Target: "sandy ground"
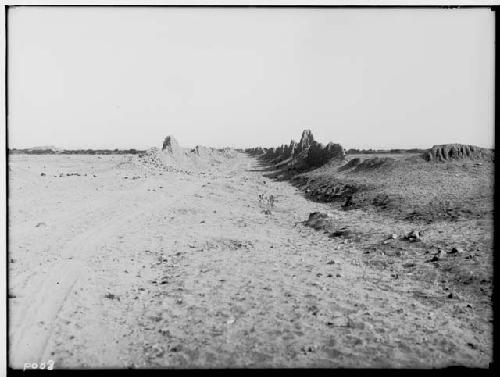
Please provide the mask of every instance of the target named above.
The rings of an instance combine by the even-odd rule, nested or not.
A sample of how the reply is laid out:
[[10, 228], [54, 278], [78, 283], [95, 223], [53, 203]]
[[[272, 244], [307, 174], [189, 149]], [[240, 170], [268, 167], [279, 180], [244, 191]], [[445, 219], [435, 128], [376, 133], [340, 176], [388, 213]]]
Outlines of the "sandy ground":
[[[54, 360], [54, 368], [97, 368], [328, 367], [402, 367], [425, 368], [458, 365], [487, 367], [492, 360], [492, 325], [491, 302], [479, 306], [464, 299], [446, 299], [449, 292], [401, 272], [396, 280], [390, 271], [362, 262], [366, 244], [331, 237], [301, 224], [314, 211], [326, 212], [343, 221], [363, 221], [362, 212], [333, 210], [329, 204], [311, 202], [289, 183], [266, 179], [256, 159], [242, 154], [198, 173], [162, 172], [146, 168], [133, 156], [11, 156], [9, 167], [9, 311], [10, 366], [21, 369], [24, 363]], [[259, 194], [276, 196], [275, 207], [259, 203]]]

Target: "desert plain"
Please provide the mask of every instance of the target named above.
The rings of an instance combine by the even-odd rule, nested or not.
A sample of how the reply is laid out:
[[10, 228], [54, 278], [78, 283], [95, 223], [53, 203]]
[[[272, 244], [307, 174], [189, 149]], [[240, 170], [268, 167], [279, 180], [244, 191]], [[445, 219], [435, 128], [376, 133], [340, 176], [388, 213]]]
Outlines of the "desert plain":
[[473, 153], [409, 152], [378, 154], [346, 153], [332, 144], [325, 159], [313, 164], [312, 134], [304, 133], [300, 142], [281, 149], [217, 150], [209, 148], [182, 149], [173, 138], [166, 138], [162, 147], [142, 154], [105, 155], [11, 154], [8, 161], [8, 205], [9, 361], [12, 368], [23, 368], [23, 364], [53, 361], [55, 368], [284, 368], [305, 367], [390, 368], [489, 367], [493, 357], [492, 277], [493, 273], [493, 157]]

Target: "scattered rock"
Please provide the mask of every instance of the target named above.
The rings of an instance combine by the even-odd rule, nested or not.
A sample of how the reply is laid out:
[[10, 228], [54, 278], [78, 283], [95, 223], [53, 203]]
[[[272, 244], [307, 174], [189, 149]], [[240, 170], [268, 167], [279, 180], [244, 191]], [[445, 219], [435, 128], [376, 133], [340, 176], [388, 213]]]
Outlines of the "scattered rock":
[[349, 325], [349, 319], [347, 316], [343, 315], [337, 315], [339, 316], [334, 316], [331, 320], [327, 322], [327, 325], [331, 327], [348, 327]]
[[424, 261], [427, 263], [431, 263], [439, 261], [439, 257], [436, 255], [434, 255], [431, 259]]
[[462, 253], [464, 252], [463, 248], [459, 247], [454, 247], [447, 253], [450, 254]]
[[328, 214], [320, 212], [314, 212], [309, 214], [309, 216], [308, 220], [307, 220], [302, 223], [306, 226], [311, 227], [317, 230], [323, 229], [325, 226], [329, 224], [328, 215]]
[[402, 266], [405, 268], [409, 268], [414, 267], [417, 265], [413, 262], [409, 262], [405, 263]]
[[421, 235], [422, 237], [423, 232], [415, 230], [414, 230], [406, 234], [404, 238], [410, 242], [416, 242], [421, 240]]
[[300, 348], [303, 353], [311, 353], [315, 351], [315, 348], [312, 346], [304, 346]]
[[346, 209], [348, 209], [354, 206], [353, 197], [353, 195], [348, 195], [350, 196], [347, 196], [345, 201], [341, 206], [341, 208]]
[[410, 237], [413, 237], [417, 239], [421, 239], [420, 238], [421, 235], [419, 231], [413, 230], [415, 231], [412, 231], [410, 235], [412, 236]]
[[156, 344], [152, 346], [152, 350], [154, 354], [155, 357], [161, 357], [164, 353], [165, 352], [163, 348], [158, 344]]
[[345, 237], [351, 234], [351, 232], [350, 230], [346, 228], [342, 228], [342, 229], [337, 230], [331, 233], [329, 237], [332, 238], [341, 237]]
[[161, 328], [159, 331], [159, 333], [163, 335], [168, 336], [170, 337], [171, 335], [170, 331], [168, 330], [170, 329], [165, 328]]
[[104, 297], [108, 299], [115, 300], [121, 301], [120, 300], [119, 296], [109, 293], [106, 293]]
[[434, 253], [432, 254], [437, 256], [440, 255], [442, 253], [442, 249], [441, 248], [437, 248], [437, 251]]
[[180, 345], [176, 345], [172, 346], [169, 350], [171, 352], [179, 352], [181, 350], [182, 346]]

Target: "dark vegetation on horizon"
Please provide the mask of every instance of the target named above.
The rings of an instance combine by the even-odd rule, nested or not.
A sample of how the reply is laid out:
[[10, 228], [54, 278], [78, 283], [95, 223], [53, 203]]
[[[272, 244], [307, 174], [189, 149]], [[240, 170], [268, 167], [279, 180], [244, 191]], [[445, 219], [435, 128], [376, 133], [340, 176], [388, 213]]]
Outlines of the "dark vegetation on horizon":
[[55, 150], [49, 148], [47, 149], [36, 149], [30, 148], [18, 149], [14, 148], [12, 149], [8, 149], [8, 154], [18, 154], [41, 155], [103, 155], [111, 155], [138, 154], [145, 153], [145, 150], [127, 149], [87, 149]]
[[359, 149], [351, 148], [346, 151], [346, 154], [391, 154], [414, 153], [423, 153], [427, 151], [427, 149], [416, 148], [408, 149]]

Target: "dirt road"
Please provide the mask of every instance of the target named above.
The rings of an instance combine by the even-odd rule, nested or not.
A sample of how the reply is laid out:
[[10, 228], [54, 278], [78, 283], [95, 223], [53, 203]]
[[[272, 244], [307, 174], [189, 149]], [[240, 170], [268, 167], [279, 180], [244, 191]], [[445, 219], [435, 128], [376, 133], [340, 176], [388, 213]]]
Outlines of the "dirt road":
[[[491, 323], [474, 320], [477, 315], [472, 309], [465, 316], [456, 316], [431, 287], [403, 277], [395, 280], [388, 271], [373, 270], [360, 263], [357, 245], [327, 236], [300, 224], [313, 211], [335, 212], [335, 216], [360, 216], [354, 212], [336, 212], [327, 204], [309, 202], [289, 183], [268, 180], [255, 159], [242, 154], [197, 174], [149, 171], [131, 157], [19, 156], [11, 159], [10, 212], [10, 366], [22, 368], [24, 363], [53, 360], [56, 368], [87, 367], [149, 368], [162, 367], [432, 367], [455, 365], [487, 367], [492, 357]], [[259, 203], [258, 195], [275, 195], [274, 207]]]

